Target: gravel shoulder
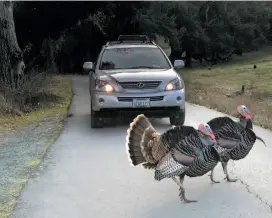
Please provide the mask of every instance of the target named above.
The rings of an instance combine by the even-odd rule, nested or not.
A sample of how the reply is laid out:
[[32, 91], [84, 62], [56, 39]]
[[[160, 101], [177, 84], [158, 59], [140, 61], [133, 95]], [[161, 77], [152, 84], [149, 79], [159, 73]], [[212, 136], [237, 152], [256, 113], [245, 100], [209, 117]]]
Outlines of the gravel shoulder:
[[30, 174], [40, 163], [42, 157], [50, 146], [59, 135], [62, 128], [62, 124], [52, 120], [50, 121], [44, 121], [37, 125], [28, 127], [18, 131], [6, 133], [1, 136], [4, 140], [1, 140], [0, 153], [0, 172], [1, 176], [0, 181], [0, 217], [7, 217], [10, 213], [16, 202], [16, 198], [18, 197]]

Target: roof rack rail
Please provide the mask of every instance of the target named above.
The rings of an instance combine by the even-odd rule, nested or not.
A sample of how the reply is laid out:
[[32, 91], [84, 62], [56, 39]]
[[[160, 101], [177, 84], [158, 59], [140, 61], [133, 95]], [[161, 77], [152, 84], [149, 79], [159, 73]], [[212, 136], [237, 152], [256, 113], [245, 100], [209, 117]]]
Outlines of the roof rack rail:
[[148, 38], [146, 35], [119, 35], [118, 39], [116, 40], [118, 41], [108, 41], [106, 44], [106, 46], [117, 44], [126, 43], [124, 42], [131, 43], [140, 43], [151, 44], [156, 45], [156, 43]]

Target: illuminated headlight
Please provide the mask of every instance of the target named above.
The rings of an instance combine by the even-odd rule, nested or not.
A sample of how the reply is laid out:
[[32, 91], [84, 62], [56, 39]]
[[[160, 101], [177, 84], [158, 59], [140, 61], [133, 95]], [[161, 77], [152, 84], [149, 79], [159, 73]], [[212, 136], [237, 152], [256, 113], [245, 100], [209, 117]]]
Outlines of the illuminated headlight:
[[106, 81], [98, 80], [96, 80], [96, 85], [95, 89], [98, 91], [103, 91], [109, 93], [113, 92], [114, 90], [113, 86]]
[[166, 91], [176, 90], [180, 90], [180, 89], [184, 88], [183, 82], [178, 78], [175, 79], [170, 82], [169, 82], [165, 88]]

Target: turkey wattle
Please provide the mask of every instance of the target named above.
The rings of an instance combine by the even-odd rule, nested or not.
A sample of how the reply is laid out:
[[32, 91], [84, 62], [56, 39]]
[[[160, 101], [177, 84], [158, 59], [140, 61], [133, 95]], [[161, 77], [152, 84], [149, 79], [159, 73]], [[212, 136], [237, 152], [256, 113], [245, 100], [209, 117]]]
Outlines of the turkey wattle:
[[183, 186], [183, 183], [185, 175], [192, 177], [202, 176], [214, 168], [217, 164], [220, 158], [220, 153], [224, 150], [219, 146], [217, 145], [214, 134], [208, 124], [200, 124], [198, 130], [197, 130], [190, 126], [177, 126], [161, 134], [157, 132], [147, 118], [142, 114], [137, 116], [131, 124], [127, 131], [126, 144], [129, 160], [134, 167], [140, 164], [147, 169], [155, 169], [155, 180], [159, 181], [165, 178], [172, 178], [180, 188], [180, 198], [187, 203], [196, 202], [195, 200], [188, 200], [185, 195], [185, 190]]

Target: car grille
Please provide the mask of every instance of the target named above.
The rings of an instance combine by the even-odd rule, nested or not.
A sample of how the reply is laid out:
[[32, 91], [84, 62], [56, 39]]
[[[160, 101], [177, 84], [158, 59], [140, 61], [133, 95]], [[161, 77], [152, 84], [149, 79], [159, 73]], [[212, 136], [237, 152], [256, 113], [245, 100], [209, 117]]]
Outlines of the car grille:
[[119, 82], [119, 84], [123, 87], [121, 88], [128, 89], [156, 89], [161, 83], [161, 81], [143, 81], [141, 82]]
[[144, 99], [149, 98], [151, 102], [152, 101], [162, 101], [164, 98], [164, 96], [156, 96], [152, 97], [118, 97], [118, 101], [123, 102], [132, 102], [134, 98], [135, 99]]

